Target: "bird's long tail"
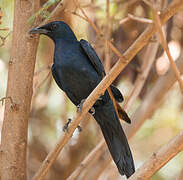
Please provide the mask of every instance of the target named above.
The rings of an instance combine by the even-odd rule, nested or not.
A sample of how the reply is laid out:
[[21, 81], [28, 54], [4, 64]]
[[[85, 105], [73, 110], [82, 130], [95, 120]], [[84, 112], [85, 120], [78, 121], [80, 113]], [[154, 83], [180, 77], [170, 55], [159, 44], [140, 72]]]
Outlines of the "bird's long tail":
[[126, 175], [127, 178], [131, 176], [135, 171], [135, 169], [133, 159], [130, 148], [128, 144], [128, 142], [119, 120], [114, 110], [113, 106], [112, 101], [110, 101], [106, 104], [95, 108], [95, 112], [94, 116], [96, 120], [100, 126], [106, 142], [113, 159], [121, 175]]

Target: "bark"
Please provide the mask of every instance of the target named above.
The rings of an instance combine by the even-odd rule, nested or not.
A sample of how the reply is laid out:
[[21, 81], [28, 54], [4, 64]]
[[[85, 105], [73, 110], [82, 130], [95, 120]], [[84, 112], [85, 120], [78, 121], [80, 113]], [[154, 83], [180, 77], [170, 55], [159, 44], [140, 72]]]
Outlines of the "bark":
[[14, 3], [14, 12], [13, 35], [11, 53], [11, 57], [9, 63], [8, 83], [7, 88], [6, 96], [11, 98], [6, 100], [5, 108], [5, 112], [3, 126], [2, 130], [1, 159], [0, 165], [1, 171], [1, 180], [12, 180], [17, 179], [21, 180], [26, 179], [26, 157], [27, 139], [28, 123], [32, 93], [33, 78], [36, 55], [37, 48], [38, 42], [38, 38], [32, 38], [28, 33], [30, 27], [27, 22], [29, 18], [33, 13], [33, 12], [39, 8], [39, 1], [16, 0]]
[[183, 136], [183, 131], [180, 132], [180, 133], [167, 144], [163, 146], [160, 150], [155, 153], [153, 153], [153, 155], [130, 177], [129, 180], [146, 180], [150, 179], [153, 175], [171, 159], [181, 151], [183, 150], [183, 140], [182, 142]]

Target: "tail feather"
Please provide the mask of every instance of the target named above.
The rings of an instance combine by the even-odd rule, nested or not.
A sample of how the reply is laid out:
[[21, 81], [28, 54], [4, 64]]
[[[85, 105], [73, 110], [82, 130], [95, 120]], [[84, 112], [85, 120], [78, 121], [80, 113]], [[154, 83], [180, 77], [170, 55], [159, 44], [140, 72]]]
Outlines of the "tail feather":
[[[100, 126], [106, 142], [110, 152], [114, 161], [117, 166], [118, 170], [121, 175], [126, 175], [127, 179], [128, 178], [135, 172], [135, 169], [133, 159], [129, 145], [127, 139], [116, 114], [113, 109], [113, 108], [108, 105], [107, 106], [103, 105], [105, 106], [99, 108], [101, 109], [99, 110], [96, 109], [95, 115], [94, 116]], [[111, 107], [112, 108], [112, 112], [111, 109]]]

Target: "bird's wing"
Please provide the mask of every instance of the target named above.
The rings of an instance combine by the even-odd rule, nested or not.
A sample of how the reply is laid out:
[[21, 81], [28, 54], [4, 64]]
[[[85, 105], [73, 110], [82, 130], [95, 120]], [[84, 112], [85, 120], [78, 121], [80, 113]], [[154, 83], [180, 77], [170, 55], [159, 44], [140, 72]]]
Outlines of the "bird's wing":
[[[90, 62], [94, 67], [98, 74], [103, 77], [105, 75], [105, 71], [103, 65], [95, 51], [89, 43], [85, 40], [81, 39], [80, 42], [82, 48], [90, 61]], [[111, 85], [110, 87], [115, 99], [116, 99], [117, 102], [122, 102], [123, 100], [123, 95], [121, 93], [115, 86]]]
[[119, 89], [113, 85], [111, 83], [110, 87], [113, 95], [116, 101], [120, 103], [121, 102], [124, 100], [123, 96]]
[[105, 71], [103, 65], [100, 60], [94, 49], [92, 47], [86, 40], [81, 39], [80, 42], [81, 46], [91, 63], [94, 67], [98, 74], [103, 77], [104, 74], [105, 76]]

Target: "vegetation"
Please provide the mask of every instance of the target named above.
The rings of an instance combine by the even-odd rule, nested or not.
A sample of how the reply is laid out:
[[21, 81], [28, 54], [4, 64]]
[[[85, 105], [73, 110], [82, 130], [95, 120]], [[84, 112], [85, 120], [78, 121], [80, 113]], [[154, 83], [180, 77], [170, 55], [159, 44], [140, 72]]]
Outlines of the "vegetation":
[[[122, 124], [130, 141], [129, 142], [132, 150], [137, 171], [130, 179], [141, 179], [164, 180], [183, 179], [183, 151], [182, 95], [183, 89], [181, 75], [183, 71], [183, 25], [182, 21], [183, 15], [183, 0], [166, 0], [158, 1], [116, 0], [75, 0], [69, 1], [47, 0], [17, 1], [1, 0], [0, 5], [0, 97], [3, 104], [0, 107], [0, 134], [1, 138], [0, 153], [0, 175], [1, 179], [67, 179], [119, 179], [119, 174], [109, 155], [97, 124], [87, 112], [98, 97], [108, 87], [111, 82], [117, 86], [125, 96], [125, 101], [121, 104], [128, 112], [132, 120], [132, 125]], [[61, 90], [57, 86], [51, 75], [50, 68], [53, 60], [53, 43], [45, 37], [32, 36], [27, 33], [31, 28], [54, 20], [62, 20], [70, 24], [78, 38], [87, 39], [95, 49], [104, 65], [107, 72], [109, 72], [100, 85], [84, 103], [82, 113], [76, 113], [76, 109]], [[61, 131], [69, 118], [73, 119], [68, 132]], [[79, 123], [82, 128], [81, 133], [76, 128]]]

